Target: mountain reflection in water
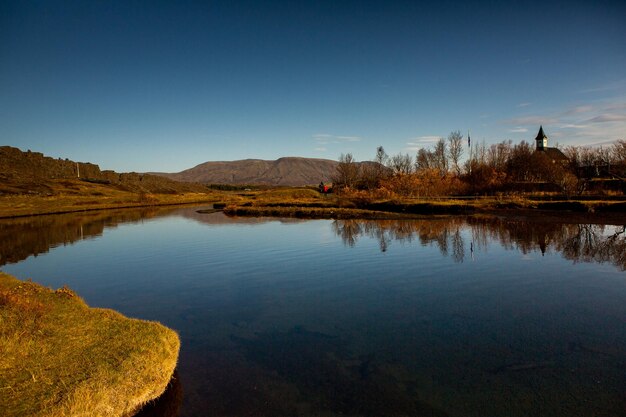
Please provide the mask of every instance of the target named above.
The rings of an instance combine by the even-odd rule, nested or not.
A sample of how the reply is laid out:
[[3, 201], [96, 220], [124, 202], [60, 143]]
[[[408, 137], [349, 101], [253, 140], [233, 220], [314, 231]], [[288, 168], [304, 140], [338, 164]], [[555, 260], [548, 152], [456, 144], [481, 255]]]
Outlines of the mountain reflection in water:
[[[437, 220], [335, 220], [332, 224], [333, 229], [346, 246], [354, 247], [362, 236], [377, 239], [382, 252], [387, 252], [394, 241], [407, 242], [418, 240], [423, 245], [436, 245], [443, 256], [451, 256], [455, 262], [464, 262], [468, 256], [472, 255], [474, 249], [484, 248], [489, 241], [497, 240], [503, 248], [510, 250], [518, 250], [524, 254], [539, 250], [543, 255], [548, 251], [560, 252], [564, 258], [577, 262], [610, 262], [622, 270], [626, 270], [626, 226], [591, 224], [573, 224], [515, 220], [496, 218], [451, 217]], [[471, 229], [471, 242], [466, 242], [467, 238], [461, 232], [468, 225]]]

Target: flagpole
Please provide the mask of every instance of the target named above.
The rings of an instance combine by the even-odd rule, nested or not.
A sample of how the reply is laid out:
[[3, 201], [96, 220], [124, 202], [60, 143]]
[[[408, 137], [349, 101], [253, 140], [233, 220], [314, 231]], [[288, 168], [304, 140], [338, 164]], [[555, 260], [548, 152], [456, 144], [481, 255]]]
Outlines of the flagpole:
[[468, 138], [469, 156], [469, 173], [471, 176], [472, 166], [472, 151], [471, 142], [470, 131], [468, 128]]

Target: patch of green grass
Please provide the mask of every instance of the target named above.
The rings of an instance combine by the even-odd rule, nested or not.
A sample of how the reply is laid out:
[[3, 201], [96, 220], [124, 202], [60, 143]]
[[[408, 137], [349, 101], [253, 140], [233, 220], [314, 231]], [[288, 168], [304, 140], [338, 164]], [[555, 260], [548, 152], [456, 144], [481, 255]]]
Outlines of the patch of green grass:
[[165, 389], [173, 373], [177, 360], [180, 343], [177, 333], [158, 323], [126, 318], [117, 312], [107, 309], [90, 308], [71, 290], [62, 288], [55, 291], [31, 282], [25, 282], [0, 272], [0, 380], [0, 409], [4, 417], [19, 416], [129, 416], [145, 403], [159, 396]]

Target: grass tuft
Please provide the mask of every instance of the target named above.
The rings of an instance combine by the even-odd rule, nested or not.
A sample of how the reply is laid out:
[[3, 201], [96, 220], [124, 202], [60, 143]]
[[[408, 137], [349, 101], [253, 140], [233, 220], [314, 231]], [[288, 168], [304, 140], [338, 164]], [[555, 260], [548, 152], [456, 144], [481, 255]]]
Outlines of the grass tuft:
[[0, 272], [0, 378], [0, 409], [4, 417], [23, 416], [63, 417], [68, 416], [130, 416], [147, 402], [156, 398], [164, 391], [173, 373], [177, 361], [180, 342], [176, 333], [158, 323], [127, 318], [112, 310], [91, 308], [71, 290], [65, 287], [54, 291], [34, 283], [21, 281]]

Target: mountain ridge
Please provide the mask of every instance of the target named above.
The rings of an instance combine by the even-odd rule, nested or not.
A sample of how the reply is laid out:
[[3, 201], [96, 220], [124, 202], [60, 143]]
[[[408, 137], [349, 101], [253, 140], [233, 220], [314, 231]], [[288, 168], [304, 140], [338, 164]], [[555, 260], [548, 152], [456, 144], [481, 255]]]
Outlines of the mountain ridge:
[[191, 168], [175, 173], [152, 172], [149, 174], [161, 176], [178, 181], [189, 182], [196, 182], [208, 184], [252, 184], [282, 186], [294, 186], [315, 185], [322, 181], [326, 182], [330, 181], [337, 168], [338, 162], [326, 159], [294, 156], [287, 156], [272, 160], [256, 159], [252, 158], [232, 161], [208, 161], [197, 165]]
[[206, 187], [200, 184], [174, 181], [165, 177], [133, 172], [127, 173], [120, 173], [110, 170], [101, 170], [98, 165], [87, 162], [78, 162], [67, 159], [49, 157], [39, 152], [25, 151], [9, 146], [0, 146], [0, 195], [21, 194], [35, 194], [50, 195], [55, 193], [55, 181], [72, 180], [97, 183], [124, 191], [166, 194], [173, 194], [189, 192], [206, 192]]
[[46, 182], [63, 179], [79, 179], [85, 181], [94, 181], [132, 191], [171, 193], [191, 191], [202, 191], [207, 184], [284, 186], [299, 186], [316, 185], [322, 182], [330, 182], [339, 163], [328, 159], [287, 156], [272, 160], [251, 158], [232, 161], [208, 161], [176, 173], [153, 172], [143, 173], [119, 173], [108, 170], [101, 170], [98, 165], [86, 162], [77, 162], [67, 159], [49, 157], [39, 152], [24, 151], [10, 146], [0, 146], [0, 181], [3, 185], [0, 189], [0, 194], [8, 194], [29, 192], [44, 193], [51, 191]]

